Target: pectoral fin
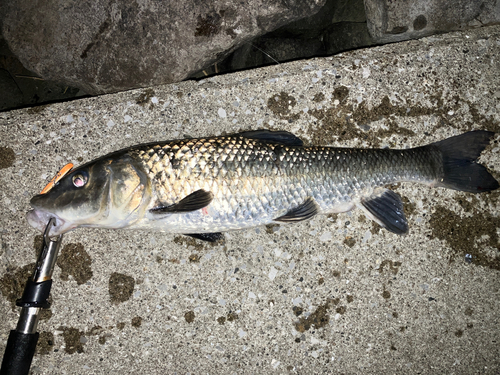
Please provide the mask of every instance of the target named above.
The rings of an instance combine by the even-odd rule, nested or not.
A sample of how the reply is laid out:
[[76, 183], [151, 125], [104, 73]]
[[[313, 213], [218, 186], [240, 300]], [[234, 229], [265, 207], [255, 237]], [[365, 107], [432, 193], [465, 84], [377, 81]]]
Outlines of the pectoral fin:
[[288, 222], [296, 222], [306, 220], [314, 216], [318, 213], [318, 209], [316, 203], [313, 198], [308, 197], [303, 203], [287, 212], [286, 214], [275, 219], [273, 221]]
[[187, 196], [178, 202], [172, 205], [156, 207], [150, 210], [150, 212], [156, 214], [175, 213], [179, 213], [195, 211], [203, 208], [209, 205], [213, 199], [213, 193], [200, 189]]
[[184, 234], [187, 236], [204, 241], [211, 242], [216, 242], [224, 239], [224, 235], [223, 234], [219, 232], [214, 232], [216, 233], [210, 233], [190, 234]]
[[396, 193], [388, 189], [378, 189], [369, 198], [362, 199], [358, 206], [364, 211], [367, 216], [385, 228], [392, 232], [400, 235], [406, 233], [408, 230], [408, 226], [400, 196]]

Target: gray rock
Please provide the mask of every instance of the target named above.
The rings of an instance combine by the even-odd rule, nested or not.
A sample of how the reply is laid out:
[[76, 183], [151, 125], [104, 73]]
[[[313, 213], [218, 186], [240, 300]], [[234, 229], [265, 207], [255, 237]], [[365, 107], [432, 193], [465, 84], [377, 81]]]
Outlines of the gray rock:
[[370, 33], [376, 43], [385, 43], [418, 38], [434, 34], [500, 23], [500, 2], [493, 0], [410, 0], [402, 2], [387, 0], [365, 0], [366, 14]]
[[5, 0], [0, 13], [3, 34], [11, 49], [26, 67], [45, 79], [53, 80], [79, 88], [90, 94], [98, 94], [179, 81], [187, 77], [192, 73], [222, 58], [234, 48], [254, 37], [273, 30], [290, 22], [313, 14], [319, 10], [326, 0], [255, 1], [231, 4], [223, 1], [203, 2], [155, 2], [148, 0], [140, 0], [132, 2], [113, 2], [109, 0], [101, 0], [90, 2], [62, 2], [51, 0], [37, 3], [36, 8], [30, 0]]
[[60, 85], [55, 82], [42, 79], [23, 67], [21, 63], [9, 49], [7, 44], [0, 34], [0, 111], [13, 108], [37, 105], [49, 102], [65, 100], [85, 95], [85, 93], [76, 88]]
[[314, 15], [290, 23], [274, 31], [254, 39], [237, 49], [224, 60], [209, 68], [205, 68], [201, 71], [194, 74], [191, 78], [201, 78], [207, 75], [219, 74], [288, 61], [313, 57], [331, 55], [339, 52], [372, 45], [373, 43], [367, 29], [365, 12], [363, 0], [327, 0], [324, 6]]
[[11, 75], [8, 71], [4, 69], [0, 69], [0, 108], [10, 108], [18, 106], [23, 102], [23, 95], [20, 89]]

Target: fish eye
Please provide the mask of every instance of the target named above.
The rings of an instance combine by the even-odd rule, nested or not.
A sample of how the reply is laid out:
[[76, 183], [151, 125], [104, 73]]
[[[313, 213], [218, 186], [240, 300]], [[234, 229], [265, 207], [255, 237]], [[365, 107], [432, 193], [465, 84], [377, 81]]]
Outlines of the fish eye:
[[78, 188], [84, 187], [87, 182], [88, 178], [87, 179], [87, 174], [83, 172], [78, 172], [80, 173], [76, 173], [72, 178], [73, 185]]

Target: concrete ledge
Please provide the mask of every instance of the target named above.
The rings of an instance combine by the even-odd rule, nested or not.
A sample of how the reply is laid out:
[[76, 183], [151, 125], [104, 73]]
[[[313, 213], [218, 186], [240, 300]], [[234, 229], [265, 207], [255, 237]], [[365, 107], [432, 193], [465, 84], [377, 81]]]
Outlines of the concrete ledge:
[[[499, 192], [479, 196], [403, 183], [395, 188], [405, 199], [411, 232], [403, 238], [380, 229], [357, 212], [315, 218], [300, 224], [229, 233], [225, 244], [212, 246], [179, 236], [133, 231], [81, 230], [66, 234], [56, 270], [50, 315], [40, 323], [41, 345], [32, 367], [34, 374], [63, 374], [284, 373], [494, 373], [498, 370], [499, 314], [500, 309]], [[261, 128], [289, 130], [308, 142], [351, 147], [407, 147], [425, 144], [473, 129], [499, 130], [500, 66], [500, 27], [490, 27], [341, 54], [334, 57], [301, 61], [193, 82], [158, 87], [16, 111], [0, 113], [0, 241], [1, 297], [0, 348], [2, 354], [9, 330], [15, 327], [19, 310], [12, 307], [12, 300], [20, 296], [19, 286], [35, 259], [34, 238], [37, 234], [24, 220], [30, 199], [68, 161], [79, 164], [119, 148], [152, 140], [211, 135]], [[500, 166], [498, 136], [481, 158], [499, 179]]]

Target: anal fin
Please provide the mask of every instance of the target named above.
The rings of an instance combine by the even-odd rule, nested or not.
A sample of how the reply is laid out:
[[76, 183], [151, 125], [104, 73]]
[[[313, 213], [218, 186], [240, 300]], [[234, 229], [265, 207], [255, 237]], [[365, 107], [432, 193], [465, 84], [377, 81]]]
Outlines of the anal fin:
[[187, 196], [178, 202], [172, 205], [156, 207], [150, 210], [150, 212], [156, 214], [175, 213], [179, 213], [195, 211], [203, 208], [209, 205], [213, 199], [213, 193], [200, 189]]
[[224, 235], [223, 234], [219, 232], [214, 232], [216, 233], [209, 233], [189, 234], [184, 234], [187, 236], [204, 241], [211, 242], [216, 242], [220, 241], [224, 239]]
[[284, 215], [274, 219], [274, 221], [287, 222], [297, 222], [309, 219], [318, 214], [318, 208], [316, 203], [312, 197], [308, 197], [303, 203], [296, 207], [290, 210]]
[[400, 196], [396, 193], [388, 189], [381, 188], [374, 191], [376, 192], [369, 197], [361, 200], [361, 201], [358, 205], [365, 213], [369, 218], [375, 221], [382, 226], [393, 233], [401, 235], [408, 231], [408, 226]]

